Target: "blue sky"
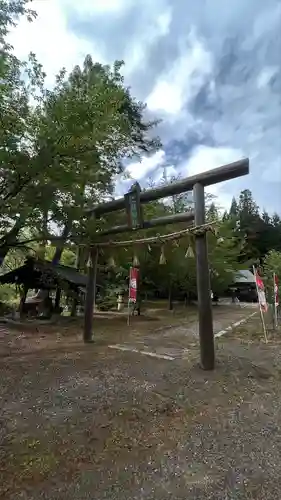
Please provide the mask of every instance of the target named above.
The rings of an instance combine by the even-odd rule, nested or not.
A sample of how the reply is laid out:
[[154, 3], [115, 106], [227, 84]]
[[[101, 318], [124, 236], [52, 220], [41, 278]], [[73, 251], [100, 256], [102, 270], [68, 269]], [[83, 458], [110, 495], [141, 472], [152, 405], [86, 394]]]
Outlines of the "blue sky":
[[95, 60], [106, 63], [123, 58], [125, 63], [124, 75], [135, 96], [148, 104], [149, 113], [164, 120], [158, 130], [164, 148], [151, 157], [129, 167], [131, 176], [145, 186], [149, 178], [158, 182], [166, 165], [168, 173], [186, 176], [249, 156], [251, 172], [249, 176], [210, 188], [210, 192], [218, 196], [219, 205], [227, 207], [233, 195], [237, 195], [241, 189], [250, 188], [261, 208], [281, 213], [281, 0], [275, 0], [193, 0], [74, 0], [35, 0], [32, 5], [39, 14], [32, 26], [23, 21], [11, 35], [11, 40], [18, 55], [24, 59], [30, 50], [35, 51], [47, 72], [48, 84], [52, 85], [55, 73], [63, 66], [71, 70], [74, 65], [81, 62], [88, 52]]

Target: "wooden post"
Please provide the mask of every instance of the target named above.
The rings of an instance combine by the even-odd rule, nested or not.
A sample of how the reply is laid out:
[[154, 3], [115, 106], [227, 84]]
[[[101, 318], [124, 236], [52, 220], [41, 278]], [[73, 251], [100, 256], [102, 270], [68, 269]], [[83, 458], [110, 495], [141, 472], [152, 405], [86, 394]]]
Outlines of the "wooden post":
[[[204, 370], [213, 370], [215, 365], [215, 354], [214, 343], [213, 324], [209, 267], [208, 263], [207, 236], [205, 232], [204, 234], [195, 236], [196, 255], [197, 275], [198, 312], [199, 320], [199, 333], [200, 343], [201, 365]], [[195, 226], [205, 224], [205, 210], [204, 187], [202, 184], [196, 183], [194, 187], [195, 217]]]
[[96, 246], [90, 250], [90, 254], [88, 270], [88, 278], [87, 283], [85, 303], [84, 322], [84, 333], [83, 338], [85, 343], [93, 342], [93, 335], [92, 330], [94, 309], [96, 290], [97, 260], [98, 262], [98, 250]]
[[61, 290], [60, 286], [57, 286], [55, 298], [55, 302], [54, 306], [56, 311], [58, 311], [60, 306], [61, 294]]
[[20, 318], [22, 318], [24, 314], [23, 311], [24, 311], [24, 307], [27, 295], [29, 289], [27, 285], [24, 285], [22, 290], [21, 291], [21, 295], [19, 307], [19, 314]]

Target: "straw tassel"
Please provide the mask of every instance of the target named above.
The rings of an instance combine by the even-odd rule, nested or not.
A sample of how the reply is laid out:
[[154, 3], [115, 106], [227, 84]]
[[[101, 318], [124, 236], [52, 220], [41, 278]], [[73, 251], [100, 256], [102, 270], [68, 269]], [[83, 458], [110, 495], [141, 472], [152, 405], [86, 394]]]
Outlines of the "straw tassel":
[[161, 265], [165, 265], [167, 261], [166, 260], [165, 254], [164, 251], [164, 246], [162, 246], [161, 249], [161, 253], [159, 261], [160, 266]]
[[109, 267], [114, 268], [116, 267], [116, 263], [114, 258], [115, 257], [111, 256], [108, 261], [108, 265]]
[[133, 258], [133, 266], [136, 267], [140, 265], [140, 263], [137, 255], [135, 254]]
[[185, 257], [186, 258], [194, 258], [194, 253], [191, 245], [189, 245], [186, 252]]
[[188, 240], [188, 247], [185, 254], [185, 258], [194, 258], [193, 245], [192, 246], [193, 238], [190, 236], [189, 235], [187, 242]]

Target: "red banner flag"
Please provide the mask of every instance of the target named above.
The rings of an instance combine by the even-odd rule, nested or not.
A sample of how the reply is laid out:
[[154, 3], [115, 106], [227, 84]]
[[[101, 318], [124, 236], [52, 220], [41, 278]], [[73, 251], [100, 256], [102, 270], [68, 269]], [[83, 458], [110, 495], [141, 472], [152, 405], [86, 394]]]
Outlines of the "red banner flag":
[[260, 290], [264, 290], [264, 284], [262, 279], [259, 275], [257, 271], [256, 272], [256, 282], [257, 286], [259, 289]]
[[263, 312], [267, 312], [268, 309], [268, 305], [266, 299], [265, 293], [265, 289], [264, 284], [262, 279], [259, 275], [256, 269], [254, 267], [254, 273], [256, 284], [257, 291], [260, 307]]
[[130, 270], [129, 292], [129, 301], [135, 303], [137, 299], [137, 292], [139, 273], [139, 269], [135, 267], [131, 267]]

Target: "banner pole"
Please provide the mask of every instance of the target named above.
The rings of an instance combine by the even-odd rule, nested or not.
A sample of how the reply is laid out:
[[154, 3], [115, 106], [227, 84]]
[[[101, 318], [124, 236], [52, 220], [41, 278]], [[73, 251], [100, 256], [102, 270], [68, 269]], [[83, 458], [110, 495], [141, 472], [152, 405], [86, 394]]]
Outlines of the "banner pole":
[[131, 276], [132, 272], [131, 270], [132, 268], [130, 266], [129, 271], [129, 280], [128, 293], [128, 297], [127, 314], [127, 326], [130, 326], [130, 308], [131, 290]]
[[127, 326], [130, 326], [130, 297], [128, 297], [128, 306], [127, 321]]
[[278, 293], [276, 289], [277, 287], [276, 278], [276, 274], [274, 271], [273, 276], [273, 281], [274, 299], [274, 327], [276, 330], [278, 326], [277, 309], [277, 303]]

